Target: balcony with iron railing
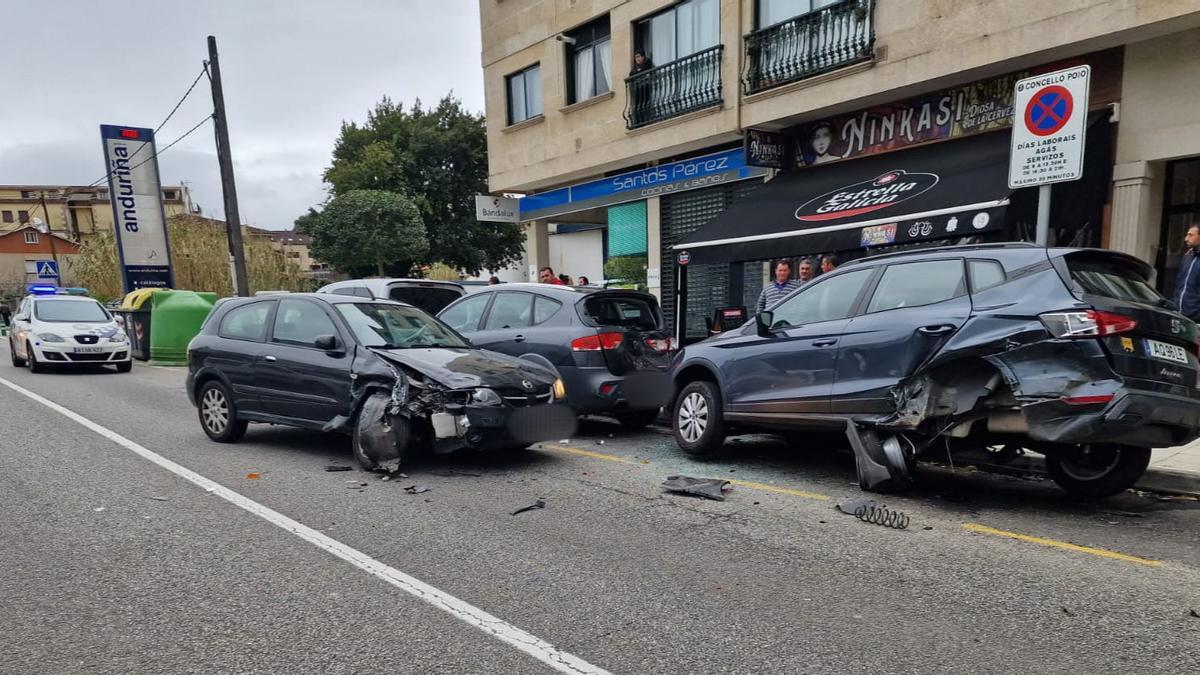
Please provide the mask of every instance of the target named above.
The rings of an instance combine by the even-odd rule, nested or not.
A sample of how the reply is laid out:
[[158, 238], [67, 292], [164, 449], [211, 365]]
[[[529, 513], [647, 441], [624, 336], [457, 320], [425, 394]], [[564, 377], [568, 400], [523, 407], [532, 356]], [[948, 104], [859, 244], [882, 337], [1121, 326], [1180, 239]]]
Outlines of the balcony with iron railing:
[[624, 116], [629, 129], [638, 128], [723, 103], [721, 69], [723, 45], [713, 47], [630, 76], [626, 80], [628, 99]]
[[875, 0], [845, 0], [838, 3], [758, 30], [745, 36], [746, 68], [743, 78], [744, 92], [748, 95], [807, 78], [873, 58], [874, 40], [874, 26], [873, 15]]

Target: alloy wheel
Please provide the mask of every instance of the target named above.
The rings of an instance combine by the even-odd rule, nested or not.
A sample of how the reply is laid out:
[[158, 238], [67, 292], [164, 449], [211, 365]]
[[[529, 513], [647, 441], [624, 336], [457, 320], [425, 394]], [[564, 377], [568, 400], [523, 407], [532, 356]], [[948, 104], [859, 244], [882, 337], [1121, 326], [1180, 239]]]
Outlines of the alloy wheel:
[[703, 395], [697, 392], [692, 392], [685, 397], [680, 406], [677, 421], [682, 438], [689, 443], [695, 443], [702, 437], [708, 425], [709, 419], [708, 403]]
[[1059, 458], [1059, 463], [1066, 475], [1076, 480], [1083, 481], [1094, 480], [1109, 474], [1121, 461], [1121, 448], [1105, 445], [1085, 445], [1080, 447], [1078, 451]]
[[229, 423], [229, 405], [224, 394], [218, 389], [213, 388], [206, 391], [202, 400], [202, 408], [204, 424], [212, 434], [220, 434], [224, 432]]

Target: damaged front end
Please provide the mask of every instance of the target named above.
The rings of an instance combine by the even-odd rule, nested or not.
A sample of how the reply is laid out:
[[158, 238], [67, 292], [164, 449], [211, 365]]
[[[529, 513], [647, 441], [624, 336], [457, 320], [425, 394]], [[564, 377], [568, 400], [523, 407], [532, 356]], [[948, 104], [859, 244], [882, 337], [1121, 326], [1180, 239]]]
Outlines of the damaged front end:
[[363, 469], [396, 472], [411, 450], [419, 448], [431, 449], [436, 455], [465, 450], [481, 450], [523, 447], [537, 441], [569, 435], [575, 424], [574, 416], [566, 406], [554, 404], [563, 396], [556, 382], [542, 385], [543, 392], [526, 378], [532, 392], [527, 397], [506, 397], [488, 386], [450, 387], [391, 357], [386, 351], [374, 351], [391, 376], [355, 376], [353, 383], [357, 414], [352, 422], [354, 458]]

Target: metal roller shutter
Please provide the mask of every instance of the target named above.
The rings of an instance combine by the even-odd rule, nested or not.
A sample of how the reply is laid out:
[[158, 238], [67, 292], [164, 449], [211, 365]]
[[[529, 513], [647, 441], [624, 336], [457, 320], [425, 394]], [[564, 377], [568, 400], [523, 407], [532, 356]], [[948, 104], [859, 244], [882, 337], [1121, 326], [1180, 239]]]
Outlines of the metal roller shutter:
[[[762, 181], [756, 179], [665, 196], [660, 199], [661, 226], [662, 276], [661, 280], [662, 306], [670, 331], [674, 331], [676, 263], [672, 246], [683, 238], [726, 210], [737, 199], [749, 194], [762, 185]], [[692, 337], [704, 337], [706, 333], [704, 319], [710, 316], [716, 308], [741, 303], [741, 296], [734, 303], [730, 302], [730, 265], [725, 263], [702, 265], [691, 265], [688, 270], [687, 336]]]

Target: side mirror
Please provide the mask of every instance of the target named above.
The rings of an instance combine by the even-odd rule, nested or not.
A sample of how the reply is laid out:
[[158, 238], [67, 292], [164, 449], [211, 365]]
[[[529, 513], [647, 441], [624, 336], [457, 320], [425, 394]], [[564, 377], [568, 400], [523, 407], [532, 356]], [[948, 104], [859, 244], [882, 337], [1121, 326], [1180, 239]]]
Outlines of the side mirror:
[[17, 321], [27, 321], [28, 319], [28, 315], [26, 314], [18, 314], [14, 316], [13, 315], [13, 319]]
[[340, 341], [336, 335], [320, 335], [314, 339], [314, 346], [318, 349], [328, 352], [337, 352], [341, 351], [341, 346]]
[[755, 318], [758, 335], [762, 337], [769, 337], [771, 334], [771, 327], [774, 322], [774, 316], [772, 311], [764, 311], [757, 314]]

